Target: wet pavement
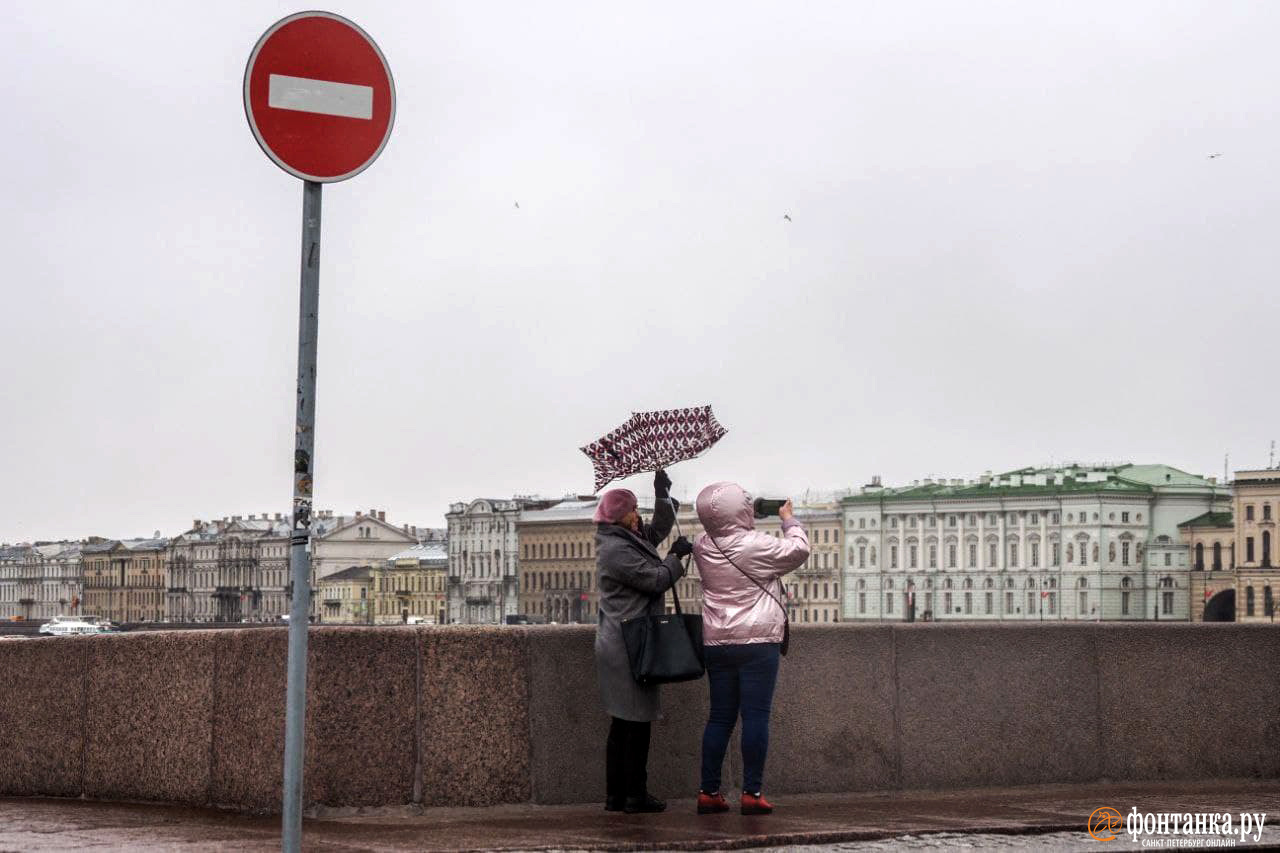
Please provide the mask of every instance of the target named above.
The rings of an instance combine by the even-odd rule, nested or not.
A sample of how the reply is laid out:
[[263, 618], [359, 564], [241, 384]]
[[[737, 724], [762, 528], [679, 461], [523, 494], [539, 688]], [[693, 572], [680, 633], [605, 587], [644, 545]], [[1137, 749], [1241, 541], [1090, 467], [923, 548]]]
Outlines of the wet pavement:
[[[320, 851], [493, 850], [681, 850], [758, 848], [809, 851], [965, 849], [982, 850], [1149, 850], [1120, 831], [1111, 841], [1094, 840], [1085, 829], [1090, 813], [1107, 806], [1126, 816], [1135, 805], [1140, 812], [1267, 812], [1260, 844], [1280, 844], [1280, 780], [1211, 781], [1189, 783], [1050, 785], [1010, 788], [777, 797], [777, 811], [771, 816], [695, 815], [691, 799], [670, 801], [668, 812], [651, 816], [608, 813], [598, 806], [511, 806], [476, 808], [347, 810], [324, 809], [304, 823], [304, 849]], [[0, 851], [263, 851], [279, 849], [279, 818], [165, 806], [48, 799], [0, 799]]]

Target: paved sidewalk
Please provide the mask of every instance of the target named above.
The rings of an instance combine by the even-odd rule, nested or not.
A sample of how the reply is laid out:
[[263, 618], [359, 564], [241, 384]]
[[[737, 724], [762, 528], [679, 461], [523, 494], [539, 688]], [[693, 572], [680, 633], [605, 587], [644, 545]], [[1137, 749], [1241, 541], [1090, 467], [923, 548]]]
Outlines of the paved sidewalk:
[[[1092, 840], [1084, 827], [1090, 813], [1107, 805], [1126, 815], [1136, 805], [1140, 812], [1267, 812], [1261, 844], [1280, 844], [1280, 780], [1212, 781], [1193, 783], [1050, 785], [1015, 788], [777, 797], [778, 811], [768, 817], [744, 817], [736, 813], [700, 817], [693, 813], [693, 800], [672, 800], [666, 813], [653, 815], [606, 814], [600, 806], [506, 806], [489, 808], [389, 809], [359, 814], [330, 809], [304, 823], [305, 848], [314, 851], [496, 850], [681, 850], [801, 847], [805, 849], [868, 850], [924, 849], [963, 846], [975, 849], [1047, 849], [1102, 850], [1137, 849], [1123, 833], [1111, 843]], [[104, 850], [173, 851], [265, 851], [279, 849], [279, 819], [154, 805], [103, 803], [75, 800], [0, 798], [0, 851]]]

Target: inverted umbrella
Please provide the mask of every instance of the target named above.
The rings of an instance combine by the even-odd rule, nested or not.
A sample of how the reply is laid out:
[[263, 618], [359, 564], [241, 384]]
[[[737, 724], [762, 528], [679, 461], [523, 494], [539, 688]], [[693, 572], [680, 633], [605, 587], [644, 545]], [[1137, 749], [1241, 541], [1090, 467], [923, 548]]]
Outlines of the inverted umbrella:
[[632, 413], [631, 418], [601, 438], [581, 448], [592, 461], [595, 475], [595, 491], [599, 490], [613, 480], [666, 467], [677, 462], [695, 458], [716, 443], [727, 431], [718, 423], [709, 405], [700, 407]]

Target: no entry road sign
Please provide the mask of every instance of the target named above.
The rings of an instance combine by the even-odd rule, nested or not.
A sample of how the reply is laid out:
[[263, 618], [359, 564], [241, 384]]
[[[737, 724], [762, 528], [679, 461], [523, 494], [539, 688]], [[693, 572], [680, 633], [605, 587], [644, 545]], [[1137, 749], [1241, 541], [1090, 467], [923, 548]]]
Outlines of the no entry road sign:
[[245, 111], [252, 132], [265, 153], [283, 170], [303, 180], [302, 238], [295, 450], [292, 460], [293, 506], [290, 546], [290, 595], [282, 801], [282, 848], [290, 853], [301, 850], [303, 773], [305, 748], [307, 632], [311, 608], [310, 548], [313, 489], [321, 205], [323, 184], [344, 180], [361, 172], [378, 157], [390, 136], [395, 114], [395, 90], [389, 67], [375, 42], [355, 23], [328, 12], [310, 11], [286, 17], [269, 28], [253, 47], [242, 82]]
[[394, 82], [384, 57], [374, 41], [355, 23], [329, 12], [310, 11], [288, 16], [270, 27], [253, 48], [244, 75], [244, 106], [252, 132], [265, 153], [285, 171], [303, 180], [321, 183], [342, 181], [361, 172], [379, 156], [389, 137], [394, 122], [395, 106]]

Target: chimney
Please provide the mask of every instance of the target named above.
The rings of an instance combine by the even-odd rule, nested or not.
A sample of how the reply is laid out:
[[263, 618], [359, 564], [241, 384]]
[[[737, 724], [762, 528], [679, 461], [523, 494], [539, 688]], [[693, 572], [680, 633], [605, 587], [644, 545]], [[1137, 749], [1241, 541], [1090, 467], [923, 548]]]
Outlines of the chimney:
[[379, 521], [385, 522], [385, 511], [378, 511], [377, 516]]
[[273, 518], [277, 521], [281, 521], [282, 519], [281, 513], [275, 513]]
[[368, 513], [369, 517], [375, 519], [377, 518], [377, 509], [370, 509]]
[[356, 518], [362, 518], [363, 516], [363, 512], [359, 510], [356, 510], [355, 514]]
[[192, 529], [197, 529], [201, 527], [203, 522], [199, 519], [194, 519], [192, 525]]
[[992, 471], [985, 471], [978, 479], [979, 484], [984, 485], [989, 485], [992, 480]]
[[250, 514], [249, 516], [249, 520], [252, 521], [257, 521], [256, 514]]

